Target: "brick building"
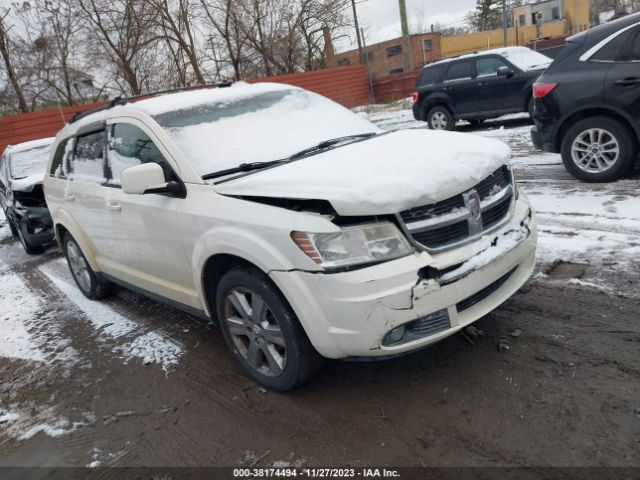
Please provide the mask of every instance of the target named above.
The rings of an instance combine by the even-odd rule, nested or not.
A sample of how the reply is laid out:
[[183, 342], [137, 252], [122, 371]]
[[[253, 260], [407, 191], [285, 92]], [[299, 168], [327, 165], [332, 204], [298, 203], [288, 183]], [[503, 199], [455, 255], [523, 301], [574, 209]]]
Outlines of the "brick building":
[[[363, 55], [370, 68], [373, 77], [376, 78], [403, 73], [403, 44], [402, 37], [368, 46], [363, 48]], [[425, 64], [441, 58], [440, 33], [411, 34], [412, 58], [413, 69], [419, 68]], [[327, 56], [327, 63], [330, 67], [350, 65], [356, 65], [360, 63], [358, 49], [352, 50]]]

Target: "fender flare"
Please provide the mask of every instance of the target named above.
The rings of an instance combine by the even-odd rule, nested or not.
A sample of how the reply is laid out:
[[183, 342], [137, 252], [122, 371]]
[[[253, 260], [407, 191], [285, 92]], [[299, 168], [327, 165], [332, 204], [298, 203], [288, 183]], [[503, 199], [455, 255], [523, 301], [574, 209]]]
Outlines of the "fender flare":
[[97, 272], [101, 271], [96, 259], [95, 249], [92, 243], [78, 224], [74, 221], [72, 216], [65, 210], [61, 208], [55, 211], [55, 215], [51, 216], [55, 218], [54, 225], [54, 231], [60, 245], [62, 246], [63, 239], [59, 236], [59, 227], [64, 227], [78, 244], [82, 252], [93, 271]]

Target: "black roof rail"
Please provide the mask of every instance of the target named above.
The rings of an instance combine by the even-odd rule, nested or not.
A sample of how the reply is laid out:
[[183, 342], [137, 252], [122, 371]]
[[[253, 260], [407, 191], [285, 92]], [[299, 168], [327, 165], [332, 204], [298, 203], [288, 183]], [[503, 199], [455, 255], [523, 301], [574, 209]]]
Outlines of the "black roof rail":
[[217, 88], [224, 88], [229, 87], [234, 83], [231, 81], [227, 81], [214, 84], [202, 85], [163, 90], [141, 94], [129, 97], [123, 97], [119, 96], [109, 101], [106, 105], [85, 111], [75, 113], [68, 121], [69, 125], [89, 115], [102, 111], [107, 110], [119, 105], [124, 105], [133, 100], [157, 96], [160, 95], [185, 91], [202, 89]]

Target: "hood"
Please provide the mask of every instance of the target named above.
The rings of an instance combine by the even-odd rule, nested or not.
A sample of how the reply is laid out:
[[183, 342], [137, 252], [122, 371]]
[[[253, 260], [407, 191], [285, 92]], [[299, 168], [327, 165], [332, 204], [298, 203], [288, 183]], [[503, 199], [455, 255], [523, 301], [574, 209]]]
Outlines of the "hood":
[[414, 207], [431, 204], [446, 199], [471, 188], [508, 161], [511, 149], [501, 142], [471, 134], [416, 129], [397, 131], [341, 147], [290, 163], [215, 185], [215, 189], [220, 194], [238, 196], [324, 200], [329, 201], [338, 214], [345, 216], [394, 214]]
[[14, 179], [12, 179], [11, 184], [11, 188], [13, 191], [32, 192], [36, 186], [41, 185], [44, 179], [44, 172]]

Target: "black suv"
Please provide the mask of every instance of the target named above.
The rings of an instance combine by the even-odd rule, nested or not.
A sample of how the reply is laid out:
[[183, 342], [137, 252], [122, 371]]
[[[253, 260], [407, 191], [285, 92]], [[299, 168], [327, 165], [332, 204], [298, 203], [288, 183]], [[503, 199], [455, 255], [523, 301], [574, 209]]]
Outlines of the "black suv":
[[563, 162], [568, 171], [580, 180], [592, 182], [613, 181], [629, 172], [637, 158], [640, 139], [640, 14], [635, 14], [594, 28], [568, 39], [567, 46], [534, 86], [535, 108], [532, 138], [534, 145], [541, 150], [562, 154]]
[[0, 159], [0, 206], [3, 210], [12, 234], [20, 240], [25, 250], [29, 254], [39, 253], [46, 244], [53, 242], [54, 236], [51, 216], [47, 207], [43, 190], [43, 181], [53, 137], [7, 147]]
[[425, 66], [418, 79], [415, 91], [412, 96], [413, 102], [413, 113], [416, 120], [427, 121], [431, 129], [454, 130], [456, 120], [465, 120], [476, 126], [488, 119], [511, 113], [526, 112], [531, 113], [533, 107], [531, 85], [551, 62], [549, 58], [525, 47], [508, 47], [444, 60]]

